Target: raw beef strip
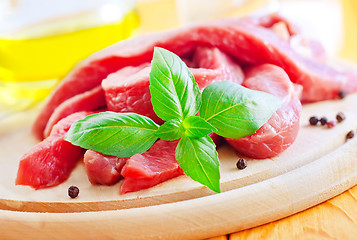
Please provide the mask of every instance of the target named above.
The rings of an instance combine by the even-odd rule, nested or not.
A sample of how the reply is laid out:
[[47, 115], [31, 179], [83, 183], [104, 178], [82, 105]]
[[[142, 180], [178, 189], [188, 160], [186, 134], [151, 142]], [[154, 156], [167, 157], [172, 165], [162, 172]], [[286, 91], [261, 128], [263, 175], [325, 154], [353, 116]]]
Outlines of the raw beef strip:
[[100, 85], [98, 87], [83, 93], [77, 95], [67, 100], [62, 104], [56, 108], [48, 121], [44, 133], [45, 138], [49, 135], [52, 128], [58, 121], [68, 116], [73, 113], [80, 111], [88, 111], [100, 109], [106, 107], [105, 99], [103, 90]]
[[91, 150], [87, 150], [84, 156], [84, 163], [87, 174], [89, 180], [92, 184], [96, 184], [111, 185], [115, 183], [120, 180], [121, 176], [121, 171], [126, 162], [128, 158], [120, 158], [113, 156], [104, 155], [100, 153]]
[[294, 141], [297, 135], [299, 128], [299, 122], [301, 111], [301, 104], [298, 98], [298, 95], [284, 70], [276, 66], [268, 64], [264, 64], [250, 69], [246, 74], [246, 79], [243, 84], [246, 87], [252, 89], [270, 93], [282, 99], [284, 103], [260, 129], [255, 134], [239, 139], [226, 139], [228, 143], [232, 146], [239, 152], [249, 157], [261, 159], [273, 157], [288, 148]]
[[32, 130], [34, 135], [39, 139], [44, 139], [44, 133], [43, 133], [48, 121], [55, 109], [65, 101], [77, 95], [93, 89], [94, 88], [100, 86], [102, 80], [109, 74], [116, 71], [121, 68], [126, 66], [135, 65], [145, 62], [143, 59], [134, 57], [130, 59], [122, 59], [125, 61], [115, 61], [116, 57], [112, 56], [108, 56], [108, 57], [97, 62], [92, 62], [91, 58], [81, 61], [77, 65], [60, 83], [51, 93], [46, 104], [41, 111], [34, 124]]
[[[126, 165], [125, 175], [126, 179], [124, 185], [122, 188], [122, 193], [140, 190], [148, 187], [153, 186], [166, 180], [177, 176], [183, 174], [177, 162], [174, 157], [176, 148], [178, 141], [168, 142], [170, 141], [158, 140], [146, 153], [133, 155]], [[107, 156], [97, 152], [89, 150], [88, 149], [84, 156], [84, 161], [89, 180], [93, 184], [111, 185], [117, 182], [121, 177], [121, 170], [129, 158], [119, 158], [112, 156]], [[217, 147], [222, 143], [222, 138], [214, 133], [211, 133], [210, 136]]]
[[[165, 48], [181, 56], [193, 50], [198, 46], [213, 46], [230, 55], [243, 64], [258, 65], [256, 64], [270, 63], [281, 67], [286, 71], [293, 82], [304, 86], [303, 100], [307, 102], [337, 98], [339, 91], [344, 90], [351, 93], [357, 89], [356, 72], [340, 72], [322, 63], [313, 60], [298, 53], [292, 49], [289, 43], [282, 39], [270, 28], [265, 25], [251, 23], [245, 19], [228, 19], [204, 25], [200, 25], [158, 34], [148, 35], [137, 38], [132, 42], [128, 41], [123, 44], [114, 45], [102, 51], [97, 53], [96, 58], [106, 58], [104, 56], [129, 57], [141, 55], [147, 58], [147, 51], [151, 55], [153, 51], [153, 46], [157, 46]], [[264, 18], [267, 19], [272, 17], [270, 16]], [[295, 30], [291, 30], [292, 35]]]
[[79, 160], [83, 155], [84, 149], [73, 145], [63, 139], [68, 130], [74, 122], [83, 118], [92, 113], [89, 112], [77, 112], [58, 122], [53, 128], [50, 136], [35, 146], [27, 153], [21, 159], [18, 170], [16, 182], [17, 185], [28, 185], [36, 189], [45, 188], [58, 185], [67, 179]]
[[[159, 118], [157, 116], [153, 110], [150, 98], [149, 86], [150, 84], [149, 79], [149, 75], [151, 68], [143, 66], [136, 67], [126, 67], [116, 72], [111, 74], [102, 82], [102, 86], [104, 90], [108, 110], [118, 112], [134, 112], [148, 117], [160, 124], [164, 122]], [[132, 72], [128, 78], [127, 76], [127, 72]]]
[[216, 47], [234, 58], [242, 64], [254, 65], [268, 63], [280, 66], [286, 71], [292, 81], [303, 86], [302, 100], [306, 102], [337, 98], [340, 91], [352, 92], [357, 89], [357, 73], [346, 73], [337, 71], [330, 67], [301, 55], [292, 49], [290, 45], [269, 28], [264, 27], [259, 24], [250, 23], [245, 20], [231, 19], [210, 23], [211, 24], [193, 26], [161, 33], [146, 35], [130, 40], [121, 42], [94, 54], [79, 64], [59, 85], [54, 91], [38, 117], [33, 128], [35, 135], [42, 138], [44, 129], [55, 108], [67, 99], [100, 85], [102, 80], [109, 74], [127, 66], [137, 66], [141, 64], [151, 62], [154, 46], [162, 47], [177, 54], [181, 57], [187, 55], [199, 46], [207, 46]]
[[89, 111], [80, 111], [82, 112], [77, 112], [70, 115], [62, 119], [56, 124], [53, 127], [49, 135], [50, 136], [59, 136], [64, 137], [65, 135], [69, 130], [72, 124], [77, 121], [84, 118], [89, 115], [96, 113], [97, 112]]
[[32, 148], [27, 154], [22, 157], [17, 174], [16, 185], [27, 185], [37, 189], [55, 186], [61, 183], [67, 179], [84, 152], [80, 147], [74, 146], [70, 143], [64, 140], [63, 137], [54, 136], [50, 136]]
[[262, 26], [271, 30], [278, 36], [283, 40], [287, 42], [294, 51], [301, 55], [314, 60], [321, 62], [326, 62], [326, 52], [323, 46], [319, 42], [312, 40], [304, 38], [301, 34], [299, 29], [284, 18], [278, 15], [274, 14], [266, 17], [259, 18], [256, 24]]
[[183, 170], [180, 168], [178, 163], [175, 158], [175, 150], [179, 140], [173, 141], [158, 140], [148, 151], [142, 154], [136, 154], [129, 158], [126, 163], [121, 172], [124, 179], [120, 189], [121, 194], [140, 190], [154, 186], [160, 183], [183, 174], [184, 174]]
[[[150, 84], [149, 75], [151, 69], [150, 65], [145, 64], [137, 67], [127, 67], [122, 69], [115, 73], [110, 74], [107, 78], [103, 80], [102, 84], [105, 94], [108, 110], [119, 112], [134, 112], [149, 117], [158, 123], [162, 123], [162, 120], [158, 118], [153, 109], [150, 99], [151, 97], [149, 87]], [[195, 52], [193, 59], [197, 64], [199, 68], [190, 68], [200, 89], [202, 89], [214, 81], [220, 81], [229, 80], [241, 84], [244, 77], [243, 73], [240, 67], [225, 54], [221, 52], [216, 48], [211, 48], [199, 47]]]
[[197, 47], [194, 52], [193, 58], [193, 62], [198, 66], [194, 68], [190, 68], [190, 71], [194, 74], [196, 81], [198, 85], [201, 90], [206, 87], [211, 83], [217, 81], [231, 81], [240, 84], [244, 81], [244, 74], [240, 66], [229, 56], [221, 51], [217, 48], [207, 47]]

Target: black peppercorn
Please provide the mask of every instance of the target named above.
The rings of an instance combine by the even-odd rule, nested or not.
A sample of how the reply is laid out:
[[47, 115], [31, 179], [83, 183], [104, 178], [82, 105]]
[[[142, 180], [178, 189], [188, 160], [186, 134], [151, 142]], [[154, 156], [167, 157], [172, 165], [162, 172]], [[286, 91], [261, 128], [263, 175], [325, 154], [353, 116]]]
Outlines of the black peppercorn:
[[353, 130], [349, 131], [346, 135], [346, 139], [352, 139], [353, 138], [355, 134]]
[[238, 169], [245, 169], [247, 166], [247, 161], [245, 159], [241, 158], [237, 161], [236, 165]]
[[346, 117], [345, 117], [344, 113], [340, 112], [336, 115], [336, 118], [339, 123], [343, 121], [343, 119], [344, 121]]
[[76, 198], [79, 194], [79, 188], [75, 186], [70, 186], [68, 189], [68, 193], [69, 197], [74, 198]]
[[315, 116], [311, 116], [313, 117], [310, 117], [309, 121], [310, 125], [317, 125], [319, 121], [317, 117]]
[[326, 117], [322, 117], [320, 120], [321, 125], [326, 125], [326, 124], [328, 121]]
[[347, 94], [347, 92], [343, 90], [342, 90], [338, 93], [338, 97], [341, 99], [345, 98]]

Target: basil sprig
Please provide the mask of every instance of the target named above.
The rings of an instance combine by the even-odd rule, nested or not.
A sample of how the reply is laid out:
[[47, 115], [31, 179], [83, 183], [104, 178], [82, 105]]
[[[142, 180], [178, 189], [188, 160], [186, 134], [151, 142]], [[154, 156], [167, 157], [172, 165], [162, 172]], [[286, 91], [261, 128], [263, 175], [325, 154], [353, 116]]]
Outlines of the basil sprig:
[[[251, 90], [229, 81], [215, 82], [206, 87], [201, 94], [192, 74], [182, 60], [174, 54], [164, 49], [155, 47], [150, 75], [150, 87], [151, 101], [155, 112], [165, 123], [160, 126], [147, 117], [132, 113], [126, 113], [104, 112], [91, 115], [73, 124], [66, 135], [65, 139], [75, 145], [109, 155], [120, 157], [129, 157], [137, 153], [142, 153], [151, 147], [158, 138], [170, 141], [180, 139], [175, 151], [175, 157], [183, 171], [194, 180], [208, 187], [215, 192], [220, 192], [220, 178], [218, 154], [214, 143], [208, 135], [213, 132], [224, 137], [239, 138], [254, 134], [272, 115], [282, 104], [281, 100], [274, 96], [263, 92]], [[196, 116], [199, 111], [200, 116]]]
[[263, 92], [248, 89], [231, 81], [224, 81], [220, 82], [214, 82], [204, 89], [202, 95], [202, 101], [203, 103], [200, 110], [200, 116], [212, 125], [218, 129], [216, 133], [221, 136], [231, 138], [241, 138], [255, 133], [271, 116], [281, 104], [281, 100], [273, 95]]
[[154, 121], [147, 117], [134, 113], [117, 113], [108, 111], [87, 116], [87, 117], [74, 123], [69, 130], [65, 137], [66, 140], [85, 149], [89, 149], [100, 152], [106, 155], [110, 155], [122, 158], [129, 157], [137, 153], [142, 153], [148, 150], [155, 142], [158, 138], [155, 133], [159, 127]]
[[150, 76], [150, 87], [151, 100], [155, 114], [163, 120], [168, 121], [172, 119], [184, 119], [188, 116], [193, 116], [198, 112], [201, 105], [201, 95], [198, 86], [195, 81], [193, 75], [189, 70], [185, 63], [176, 55], [164, 49], [156, 48], [155, 49], [152, 61]]

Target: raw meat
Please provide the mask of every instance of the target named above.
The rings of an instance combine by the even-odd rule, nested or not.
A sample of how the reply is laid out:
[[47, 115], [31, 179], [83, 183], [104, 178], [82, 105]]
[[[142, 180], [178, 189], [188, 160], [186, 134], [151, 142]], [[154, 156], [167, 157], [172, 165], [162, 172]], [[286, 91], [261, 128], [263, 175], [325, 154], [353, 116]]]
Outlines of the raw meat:
[[148, 151], [142, 154], [136, 154], [129, 158], [121, 172], [121, 173], [124, 178], [124, 180], [121, 186], [120, 194], [136, 191], [154, 186], [162, 182], [178, 176], [183, 174], [183, 172], [175, 158], [175, 151], [178, 141], [170, 141], [158, 140]]
[[58, 185], [67, 179], [79, 160], [83, 155], [84, 149], [73, 145], [70, 143], [64, 140], [64, 136], [67, 132], [72, 124], [76, 121], [92, 113], [88, 112], [77, 112], [58, 122], [53, 128], [50, 136], [43, 141], [36, 145], [27, 153], [23, 156], [20, 162], [17, 175], [16, 185], [28, 185], [36, 189], [45, 188]]
[[228, 143], [232, 146], [239, 152], [249, 157], [260, 159], [273, 157], [280, 153], [290, 146], [294, 141], [297, 135], [299, 128], [299, 121], [301, 113], [301, 105], [294, 87], [284, 70], [276, 66], [268, 64], [264, 64], [250, 69], [246, 74], [246, 79], [243, 84], [246, 87], [252, 89], [270, 93], [282, 99], [284, 103], [260, 129], [255, 134], [239, 139], [226, 139]]
[[99, 86], [91, 90], [77, 95], [65, 102], [55, 109], [48, 122], [45, 129], [44, 134], [45, 137], [49, 136], [51, 130], [54, 125], [60, 120], [68, 116], [73, 113], [80, 111], [85, 111], [96, 110], [101, 108], [105, 108], [106, 106], [103, 89]]
[[154, 46], [162, 47], [175, 53], [181, 57], [189, 56], [198, 46], [207, 46], [216, 47], [244, 65], [253, 65], [269, 63], [282, 67], [289, 76], [292, 82], [297, 83], [303, 86], [302, 101], [309, 102], [337, 98], [340, 91], [353, 92], [357, 89], [356, 73], [346, 73], [337, 71], [326, 65], [297, 53], [290, 45], [271, 29], [256, 23], [253, 21], [230, 19], [204, 25], [192, 26], [167, 32], [141, 36], [137, 38], [119, 43], [98, 52], [80, 63], [61, 83], [55, 90], [42, 110], [33, 128], [35, 135], [42, 139], [44, 129], [55, 108], [70, 98], [100, 85], [103, 79], [111, 73], [115, 72], [124, 67], [135, 66], [150, 62]]
[[306, 39], [300, 34], [300, 30], [298, 28], [282, 17], [276, 14], [274, 14], [267, 17], [263, 17], [256, 19], [251, 19], [252, 22], [256, 21], [255, 24], [259, 25], [271, 30], [278, 36], [283, 40], [287, 42], [294, 51], [306, 57], [317, 61], [324, 62], [326, 61], [326, 53], [324, 47], [318, 42], [310, 39]]
[[[115, 73], [110, 74], [107, 78], [103, 80], [102, 84], [105, 94], [108, 110], [119, 112], [134, 112], [148, 117], [161, 124], [163, 121], [157, 117], [153, 109], [150, 99], [151, 97], [149, 89], [150, 82], [149, 77], [151, 66], [146, 64], [136, 67], [127, 67], [122, 69]], [[244, 77], [243, 73], [240, 67], [225, 54], [214, 48], [199, 47], [195, 52], [193, 59], [193, 62], [198, 65], [198, 68], [190, 68], [200, 89], [202, 89], [215, 81], [229, 80], [241, 84]]]
[[17, 174], [16, 185], [27, 185], [37, 189], [55, 186], [61, 183], [67, 179], [79, 160], [85, 151], [79, 147], [75, 146], [64, 140], [63, 137], [54, 136], [50, 136], [32, 148], [27, 154], [22, 157]]
[[[121, 42], [94, 54], [80, 63], [59, 85], [53, 92], [34, 125], [33, 130], [38, 139], [50, 135], [24, 156], [20, 163], [16, 184], [30, 185], [35, 188], [54, 186], [66, 180], [83, 152], [81, 148], [74, 146], [62, 139], [73, 122], [87, 114], [82, 112], [68, 115], [83, 110], [94, 110], [105, 107], [112, 111], [125, 112], [134, 112], [148, 116], [158, 122], [162, 122], [153, 111], [150, 100], [149, 83], [150, 63], [155, 46], [162, 47], [177, 54], [187, 63], [201, 89], [214, 81], [229, 80], [241, 83], [244, 75], [240, 66], [246, 70], [246, 78], [242, 84], [249, 88], [268, 92], [281, 98], [284, 103], [255, 134], [241, 139], [226, 139], [236, 150], [250, 157], [257, 158], [268, 158], [277, 155], [292, 144], [298, 132], [301, 109], [300, 99], [305, 102], [317, 101], [337, 98], [340, 91], [353, 92], [357, 90], [357, 73], [337, 71], [323, 63], [324, 53], [318, 44], [301, 41], [297, 30], [287, 20], [275, 15], [261, 18], [233, 19], [193, 26], [171, 31], [142, 36], [134, 39]], [[107, 156], [91, 151], [87, 151], [84, 160], [90, 182], [96, 184], [113, 184], [124, 176], [121, 193], [135, 191], [153, 186], [184, 173], [175, 159], [176, 141], [171, 142], [159, 140], [145, 153], [135, 155], [128, 159], [123, 159]], [[295, 90], [300, 86], [301, 93]]]
[[89, 181], [93, 184], [111, 185], [119, 181], [121, 177], [121, 171], [126, 162], [128, 158], [120, 158], [113, 156], [104, 155], [100, 153], [91, 150], [87, 150], [84, 156], [84, 163], [85, 167], [88, 177]]
[[[159, 118], [157, 117], [153, 110], [150, 98], [149, 85], [150, 84], [149, 79], [150, 67], [146, 65], [135, 67], [126, 67], [120, 70], [115, 73], [110, 74], [107, 78], [103, 80], [102, 84], [105, 94], [108, 110], [118, 112], [134, 112], [148, 117], [160, 124], [164, 122]], [[128, 77], [128, 73], [130, 73]]]
[[[121, 189], [121, 193], [136, 191], [150, 187], [172, 178], [183, 174], [183, 173], [175, 159], [175, 151], [178, 141], [169, 141], [159, 140], [146, 152], [142, 154], [137, 154], [129, 158], [119, 158], [111, 156], [106, 156], [88, 149], [84, 156], [84, 161], [88, 176], [89, 179], [92, 184], [112, 185], [121, 179], [121, 172], [125, 177]], [[222, 143], [222, 138], [214, 133], [211, 133], [210, 136], [217, 147]]]

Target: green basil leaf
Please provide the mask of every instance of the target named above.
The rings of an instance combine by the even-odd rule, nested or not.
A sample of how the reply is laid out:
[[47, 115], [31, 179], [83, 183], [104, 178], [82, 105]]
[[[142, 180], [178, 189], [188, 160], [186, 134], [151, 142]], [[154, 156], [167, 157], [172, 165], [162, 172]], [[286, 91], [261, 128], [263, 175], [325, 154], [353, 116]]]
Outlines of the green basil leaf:
[[157, 137], [164, 140], [171, 141], [176, 140], [182, 137], [184, 133], [184, 129], [182, 125], [182, 121], [178, 119], [172, 119], [162, 124], [159, 128], [155, 133]]
[[189, 137], [198, 138], [205, 136], [212, 132], [217, 131], [217, 129], [205, 120], [202, 118], [198, 116], [191, 116], [186, 118], [185, 118], [183, 122], [183, 126], [185, 130], [185, 135]]
[[74, 123], [66, 135], [64, 139], [75, 145], [86, 149], [90, 149], [105, 154], [120, 157], [130, 157], [137, 153], [142, 153], [149, 149], [157, 139], [155, 133], [159, 126], [153, 121], [150, 118], [133, 113], [100, 112], [102, 113], [90, 115], [85, 118]]
[[176, 159], [186, 175], [190, 177], [194, 180], [206, 186], [212, 190], [216, 192], [220, 192], [220, 184], [219, 182], [220, 176], [218, 155], [215, 145], [210, 137], [206, 136], [199, 138], [191, 138], [184, 135], [179, 142], [176, 148], [175, 155]]
[[224, 137], [233, 138], [241, 138], [253, 134], [264, 124], [265, 124], [275, 111], [282, 105], [282, 101], [278, 98], [268, 93], [248, 89], [233, 82], [226, 81], [212, 83], [203, 90], [202, 97], [202, 105], [200, 111], [200, 116], [208, 122], [218, 129], [217, 134]]
[[163, 120], [167, 121], [171, 119], [183, 119], [187, 116], [195, 115], [199, 110], [201, 102], [201, 95], [197, 84], [194, 79], [193, 75], [189, 70], [185, 63], [176, 55], [164, 49], [156, 47], [154, 51], [150, 75], [150, 88], [151, 100], [155, 113]]

